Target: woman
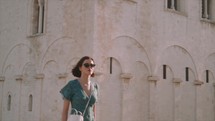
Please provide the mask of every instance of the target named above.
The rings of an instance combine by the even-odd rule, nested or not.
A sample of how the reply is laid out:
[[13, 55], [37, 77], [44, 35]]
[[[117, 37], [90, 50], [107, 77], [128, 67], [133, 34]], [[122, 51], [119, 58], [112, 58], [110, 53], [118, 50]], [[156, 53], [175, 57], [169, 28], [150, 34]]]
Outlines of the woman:
[[[94, 71], [95, 65], [94, 61], [91, 57], [85, 56], [81, 58], [76, 65], [72, 70], [72, 74], [76, 77], [78, 77], [79, 78], [70, 81], [62, 88], [60, 92], [63, 96], [64, 100], [62, 116], [62, 121], [67, 121], [68, 116], [68, 112], [70, 104], [71, 104], [71, 109], [72, 107], [71, 113], [74, 113], [74, 109], [78, 111], [79, 111], [79, 113], [83, 114], [84, 120], [85, 121], [95, 121], [95, 103], [97, 100], [97, 96], [98, 88], [97, 84], [91, 81], [91, 77], [94, 77]], [[89, 103], [87, 106], [88, 101], [89, 99]]]

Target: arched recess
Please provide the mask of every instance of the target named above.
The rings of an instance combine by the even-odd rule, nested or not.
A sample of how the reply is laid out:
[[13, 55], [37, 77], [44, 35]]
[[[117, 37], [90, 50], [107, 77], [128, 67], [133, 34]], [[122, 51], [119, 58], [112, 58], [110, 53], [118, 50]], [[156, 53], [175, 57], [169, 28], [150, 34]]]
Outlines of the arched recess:
[[[194, 80], [196, 80], [196, 78], [194, 72], [191, 68], [188, 68], [189, 72], [189, 80], [187, 81], [182, 82], [180, 85], [180, 90], [181, 92], [175, 95], [178, 97], [182, 97], [180, 98], [179, 109], [180, 112], [177, 118], [178, 120], [180, 117], [184, 117], [182, 119], [184, 120], [195, 121], [196, 117], [196, 112], [197, 106], [196, 101], [197, 103], [197, 97], [196, 92], [197, 94], [197, 88], [194, 84]], [[184, 72], [185, 74], [185, 70], [184, 68]]]
[[[175, 77], [180, 78], [184, 80], [185, 75], [184, 71], [186, 67], [188, 67], [193, 70], [194, 75], [196, 78], [198, 77], [196, 69], [196, 66], [191, 55], [190, 54], [186, 49], [178, 45], [171, 45], [163, 50], [158, 57], [157, 61], [158, 65], [165, 65], [163, 64], [169, 65], [172, 69]], [[161, 73], [159, 72], [158, 72], [156, 73]]]
[[[205, 62], [204, 66], [205, 64], [205, 69], [208, 70], [210, 70], [213, 75], [215, 75], [215, 67], [214, 69], [215, 65], [215, 53], [210, 54], [206, 59]], [[215, 80], [212, 81], [215, 82]], [[204, 77], [203, 76], [203, 78], [204, 78]]]
[[99, 88], [99, 94], [98, 109], [97, 114], [98, 112], [98, 120], [107, 121], [113, 120], [118, 121], [120, 121], [122, 117], [122, 80], [120, 79], [120, 75], [122, 71], [121, 68], [119, 61], [114, 58], [112, 60], [113, 73], [111, 75], [110, 72], [110, 58], [107, 58], [104, 62], [101, 67], [103, 71], [103, 76], [99, 82], [98, 80]]
[[42, 97], [41, 102], [41, 117], [42, 121], [53, 120], [51, 121], [56, 121], [60, 120], [60, 117], [59, 112], [63, 111], [62, 110], [62, 98], [60, 94], [59, 95], [59, 91], [61, 87], [61, 83], [58, 79], [57, 75], [58, 69], [58, 63], [55, 63], [57, 62], [52, 60], [50, 61], [49, 61], [45, 64], [43, 72], [45, 75], [45, 77], [42, 83], [42, 87], [41, 94]]
[[149, 75], [149, 71], [146, 64], [140, 61], [139, 61], [132, 63], [133, 67], [132, 66], [131, 72], [132, 78], [126, 84], [126, 81], [124, 85], [123, 98], [123, 109], [124, 115], [123, 120], [126, 121], [149, 121], [149, 101], [150, 93], [148, 77]]
[[[175, 109], [175, 91], [173, 81], [174, 74], [170, 66], [166, 65], [161, 65], [159, 68], [159, 81], [157, 83], [157, 99], [158, 115], [158, 119], [161, 121], [174, 121]], [[165, 77], [167, 78], [164, 78]]]
[[204, 82], [201, 89], [201, 102], [202, 102], [200, 106], [198, 107], [200, 107], [201, 117], [203, 118], [202, 120], [214, 121], [215, 119], [215, 114], [214, 116], [215, 110], [215, 103], [214, 105], [215, 99], [215, 85], [214, 87], [215, 81], [215, 53], [211, 53], [205, 60], [205, 69], [202, 74], [202, 79]]
[[[206, 70], [205, 70], [202, 77], [204, 77], [203, 79], [204, 83], [205, 84], [201, 85], [201, 90], [200, 94], [201, 96], [200, 101], [201, 99], [201, 104], [198, 106], [200, 107], [199, 109], [200, 115], [201, 113], [202, 120], [213, 121], [215, 120], [215, 103], [214, 105], [215, 99], [215, 89], [214, 82], [215, 78], [212, 72], [213, 71], [207, 70], [207, 73]], [[208, 82], [207, 83], [206, 78], [208, 78]], [[209, 77], [206, 77], [207, 76]]]
[[[5, 67], [5, 71], [4, 76], [5, 74], [5, 79], [3, 88], [3, 92], [0, 93], [3, 93], [3, 98], [0, 99], [4, 100], [2, 102], [2, 120], [4, 121], [8, 120], [13, 121], [17, 121], [15, 120], [19, 119], [19, 112], [18, 114], [20, 107], [20, 102], [21, 94], [20, 92], [21, 88], [21, 84], [19, 80], [15, 80], [15, 76], [12, 74], [14, 74], [16, 70], [14, 65], [7, 65], [9, 66]], [[7, 110], [8, 99], [8, 95], [12, 96], [11, 97], [11, 103], [10, 110]]]
[[135, 62], [140, 61], [145, 63], [151, 75], [151, 66], [149, 58], [147, 53], [143, 46], [135, 39], [129, 36], [119, 36], [117, 37], [111, 41], [107, 56], [112, 57], [114, 57], [118, 59], [121, 63], [123, 72], [129, 72], [133, 65], [131, 65]]
[[[69, 37], [63, 37], [54, 41], [49, 45], [44, 54], [41, 60], [40, 66], [42, 67], [46, 66], [45, 65], [48, 61], [53, 60], [57, 62], [59, 66], [58, 67], [58, 71], [61, 72], [65, 72], [67, 68], [68, 65], [65, 64], [68, 64], [72, 59], [73, 58], [79, 56], [83, 56], [79, 54], [82, 53], [83, 48], [82, 47], [84, 46], [80, 46], [76, 41]], [[42, 70], [40, 71], [43, 71], [43, 67]]]
[[[171, 67], [173, 79], [178, 79], [182, 81], [183, 82], [179, 82], [179, 85], [174, 87], [174, 91], [175, 90], [173, 99], [175, 99], [174, 102], [175, 113], [174, 117], [170, 117], [175, 119], [176, 120], [180, 119], [185, 120], [194, 121], [196, 116], [196, 88], [194, 85], [194, 80], [196, 80], [198, 76], [197, 73], [196, 67], [192, 57], [187, 50], [180, 46], [176, 45], [174, 45], [167, 47], [160, 55], [158, 61], [159, 65], [167, 65]], [[157, 73], [161, 73], [163, 72], [158, 72], [163, 70], [159, 69], [158, 70], [160, 71], [156, 72]], [[172, 86], [168, 87], [171, 91]], [[190, 79], [186, 80], [186, 76]], [[187, 71], [186, 73], [186, 69], [187, 67]], [[163, 82], [158, 82], [161, 83]]]
[[22, 72], [24, 68], [25, 64], [30, 62], [30, 58], [34, 56], [35, 54], [35, 52], [29, 47], [25, 44], [21, 43], [19, 44], [18, 44], [12, 47], [8, 53], [5, 59], [4, 60], [2, 71], [2, 74], [4, 74], [6, 69], [8, 65], [14, 65], [14, 69], [16, 70], [14, 74], [13, 75], [23, 74], [22, 73]]
[[[30, 63], [26, 63], [22, 72], [23, 78], [21, 85], [21, 91], [22, 98], [19, 100], [21, 101], [20, 104], [20, 120], [25, 121], [27, 121], [29, 119], [39, 120], [40, 116], [40, 108], [41, 99], [40, 101], [41, 94], [41, 90], [42, 86], [41, 85], [41, 81], [39, 81], [35, 79], [36, 69], [35, 65], [29, 62]], [[32, 96], [32, 102], [33, 102], [31, 106], [32, 107], [30, 111], [29, 108], [29, 96]]]

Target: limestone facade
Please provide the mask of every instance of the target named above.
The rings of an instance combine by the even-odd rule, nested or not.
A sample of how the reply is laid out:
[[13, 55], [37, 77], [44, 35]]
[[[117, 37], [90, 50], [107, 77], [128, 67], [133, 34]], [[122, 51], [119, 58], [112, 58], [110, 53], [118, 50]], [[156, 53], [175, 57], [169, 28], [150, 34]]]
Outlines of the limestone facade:
[[99, 99], [96, 114], [97, 121], [215, 121], [215, 28], [215, 0], [0, 0], [0, 121], [60, 121], [63, 101], [59, 91], [69, 80], [74, 79], [71, 73], [71, 69], [80, 58], [85, 55], [91, 56], [95, 59], [96, 65], [96, 76], [92, 79], [99, 84]]

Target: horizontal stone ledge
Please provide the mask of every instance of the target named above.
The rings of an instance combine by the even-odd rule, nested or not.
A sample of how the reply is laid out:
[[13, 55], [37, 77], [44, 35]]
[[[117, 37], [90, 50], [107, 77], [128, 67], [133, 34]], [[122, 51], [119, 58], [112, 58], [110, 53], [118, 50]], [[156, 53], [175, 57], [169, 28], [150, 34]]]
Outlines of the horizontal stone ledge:
[[194, 80], [194, 85], [200, 85], [204, 84], [204, 82], [199, 80]]
[[173, 78], [173, 83], [175, 83], [179, 84], [179, 83], [183, 82], [181, 78]]
[[133, 77], [131, 73], [121, 73], [120, 77], [124, 79], [131, 79]]
[[4, 76], [0, 76], [0, 81], [5, 81], [5, 77]]
[[23, 79], [23, 75], [16, 75], [15, 78], [17, 81], [22, 81]]
[[160, 79], [159, 78], [158, 76], [148, 76], [148, 81], [156, 82]]
[[59, 79], [66, 78], [68, 75], [68, 73], [61, 73], [57, 74], [57, 75]]
[[35, 79], [44, 79], [45, 75], [42, 73], [37, 74], [35, 75]]

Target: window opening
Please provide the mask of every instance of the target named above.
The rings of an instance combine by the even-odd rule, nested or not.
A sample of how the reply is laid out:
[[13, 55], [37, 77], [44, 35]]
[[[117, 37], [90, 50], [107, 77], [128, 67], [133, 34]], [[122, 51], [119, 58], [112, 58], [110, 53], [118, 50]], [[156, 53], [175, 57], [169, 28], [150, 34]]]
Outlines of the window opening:
[[206, 83], [209, 83], [209, 70], [206, 70]]
[[213, 14], [212, 16], [213, 12], [212, 14], [213, 10], [212, 11], [213, 8], [211, 7], [214, 7], [214, 2], [213, 4], [211, 0], [202, 0], [202, 18], [208, 19], [212, 19]]
[[8, 95], [8, 98], [7, 109], [9, 112], [11, 109], [11, 95]]
[[32, 111], [33, 107], [33, 96], [31, 95], [30, 94], [29, 98], [28, 111]]
[[45, 7], [44, 3], [45, 4], [44, 0], [34, 0], [33, 5], [33, 10], [32, 25], [32, 33], [33, 35], [37, 34], [44, 33], [44, 19], [45, 11]]
[[177, 0], [167, 0], [167, 8], [171, 9], [178, 10], [177, 5]]
[[110, 74], [112, 74], [112, 57], [110, 57]]
[[163, 79], [166, 79], [166, 74], [167, 76], [166, 71], [166, 67], [167, 69], [166, 65], [163, 65]]
[[189, 68], [187, 66], [185, 69], [186, 81], [189, 81]]

